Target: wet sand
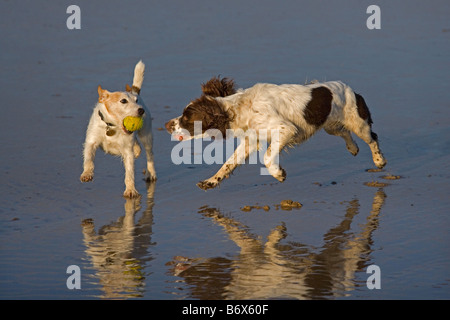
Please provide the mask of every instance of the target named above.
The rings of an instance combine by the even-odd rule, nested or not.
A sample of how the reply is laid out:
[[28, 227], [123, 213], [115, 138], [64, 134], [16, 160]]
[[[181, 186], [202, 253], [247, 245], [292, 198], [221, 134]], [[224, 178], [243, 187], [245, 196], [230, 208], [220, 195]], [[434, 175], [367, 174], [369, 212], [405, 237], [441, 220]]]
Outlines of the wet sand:
[[[266, 1], [216, 3], [197, 1], [152, 3], [137, 1], [131, 6], [120, 1], [78, 1], [82, 17], [80, 30], [66, 29], [66, 5], [47, 1], [0, 1], [1, 49], [0, 53], [2, 124], [2, 155], [0, 159], [0, 299], [9, 299], [270, 299], [450, 299], [450, 264], [449, 243], [450, 129], [449, 92], [450, 6], [446, 1], [412, 2], [407, 6], [385, 1], [378, 2], [382, 12], [381, 30], [366, 29], [366, 8], [373, 3], [353, 1], [343, 7], [331, 1], [303, 4], [288, 2], [281, 5]], [[348, 153], [342, 140], [322, 132], [279, 158], [288, 175], [284, 184], [260, 173], [261, 164], [248, 164], [241, 167], [217, 189], [203, 192], [195, 184], [215, 173], [221, 165], [191, 164], [173, 165], [170, 155], [175, 143], [163, 129], [165, 121], [180, 114], [183, 107], [200, 93], [200, 84], [219, 74], [234, 78], [240, 87], [249, 87], [257, 82], [304, 83], [313, 80], [342, 80], [364, 96], [374, 118], [374, 128], [389, 164], [381, 172], [374, 169], [368, 145], [355, 137], [361, 151], [356, 158]], [[111, 91], [121, 90], [131, 81], [133, 66], [141, 58], [148, 66], [141, 94], [153, 116], [155, 158], [158, 181], [147, 186], [140, 171], [146, 166], [143, 156], [136, 161], [136, 187], [143, 197], [137, 200], [123, 199], [123, 168], [120, 159], [97, 152], [94, 183], [80, 184], [82, 146], [89, 117], [97, 98], [97, 84]], [[68, 290], [66, 268], [76, 264], [81, 270], [81, 290]], [[381, 289], [368, 290], [366, 283], [369, 265], [379, 265], [381, 272]], [[301, 203], [285, 211], [281, 202], [285, 200]]]

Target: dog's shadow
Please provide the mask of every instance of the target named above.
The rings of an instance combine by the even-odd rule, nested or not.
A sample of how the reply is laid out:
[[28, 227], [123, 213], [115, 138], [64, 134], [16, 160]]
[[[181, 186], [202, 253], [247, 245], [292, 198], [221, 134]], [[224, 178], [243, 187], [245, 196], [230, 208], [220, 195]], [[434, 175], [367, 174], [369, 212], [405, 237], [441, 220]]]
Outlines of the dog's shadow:
[[[152, 234], [155, 182], [147, 183], [147, 197], [143, 200], [141, 196], [132, 199], [127, 198], [124, 206], [125, 214], [116, 221], [101, 227], [96, 233], [93, 219], [86, 219], [82, 221], [82, 230], [86, 247], [85, 251], [95, 271], [95, 277], [97, 278], [103, 292], [100, 298], [111, 299], [142, 297], [144, 293], [146, 273], [145, 268], [153, 258], [148, 249], [155, 244], [151, 241]], [[145, 201], [146, 207], [139, 220], [135, 223], [135, 214], [141, 210], [141, 201]]]
[[354, 199], [347, 202], [346, 213], [341, 222], [323, 235], [323, 245], [318, 248], [296, 242], [281, 242], [287, 235], [287, 227], [281, 224], [272, 229], [265, 243], [258, 235], [251, 234], [248, 227], [233, 219], [225, 216], [215, 208], [200, 209], [200, 213], [222, 227], [228, 236], [240, 249], [239, 254], [231, 257], [191, 258], [176, 256], [169, 264], [173, 275], [182, 278], [178, 282], [185, 283], [189, 289], [191, 298], [201, 299], [322, 299], [345, 296], [357, 286], [356, 273], [365, 269], [371, 260], [372, 234], [379, 224], [378, 217], [386, 197], [383, 189], [379, 189], [374, 196], [372, 207], [365, 223], [351, 229], [352, 220], [360, 211], [359, 199]]

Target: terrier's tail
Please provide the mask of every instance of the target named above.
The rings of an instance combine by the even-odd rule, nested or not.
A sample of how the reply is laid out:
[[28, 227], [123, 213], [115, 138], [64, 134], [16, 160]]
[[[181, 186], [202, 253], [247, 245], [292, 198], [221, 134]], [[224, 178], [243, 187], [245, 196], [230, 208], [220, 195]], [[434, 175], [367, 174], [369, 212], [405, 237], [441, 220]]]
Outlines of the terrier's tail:
[[144, 64], [141, 59], [136, 65], [135, 67], [134, 74], [133, 82], [131, 90], [134, 93], [138, 94], [140, 93], [144, 78], [145, 64]]

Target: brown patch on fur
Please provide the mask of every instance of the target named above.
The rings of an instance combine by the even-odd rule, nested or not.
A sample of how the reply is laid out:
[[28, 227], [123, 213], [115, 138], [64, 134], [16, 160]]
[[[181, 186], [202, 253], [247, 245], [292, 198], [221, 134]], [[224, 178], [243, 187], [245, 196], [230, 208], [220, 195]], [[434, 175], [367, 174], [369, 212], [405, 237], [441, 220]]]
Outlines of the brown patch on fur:
[[370, 112], [365, 102], [364, 98], [360, 95], [356, 93], [355, 92], [355, 96], [358, 114], [363, 120], [367, 120], [369, 125], [373, 124]]
[[220, 79], [219, 77], [213, 77], [207, 82], [208, 83], [202, 84], [202, 91], [204, 95], [206, 95], [214, 97], [225, 97], [233, 94], [236, 93], [235, 84], [233, 80], [232, 79], [224, 78]]
[[126, 84], [126, 91], [131, 93], [138, 94], [139, 96], [140, 92], [141, 89], [135, 86], [130, 87], [129, 84]]
[[141, 89], [135, 86], [132, 86], [132, 88], [131, 92], [139, 95], [141, 90]]
[[218, 129], [224, 138], [226, 135], [226, 131], [229, 127], [231, 119], [229, 114], [225, 112], [219, 102], [213, 98], [220, 97], [225, 97], [236, 93], [234, 80], [226, 78], [214, 77], [201, 86], [203, 95], [201, 97], [191, 102], [184, 110], [182, 115], [179, 120], [179, 125], [183, 128], [189, 131], [191, 135], [194, 135], [194, 121], [202, 121], [202, 133], [210, 129]]
[[375, 133], [371, 131], [371, 136], [374, 141], [378, 141], [378, 135]]
[[312, 89], [311, 94], [311, 99], [306, 106], [304, 112], [304, 117], [307, 123], [314, 126], [319, 127], [324, 124], [331, 110], [332, 94], [328, 88], [324, 87], [318, 87]]
[[189, 104], [185, 109], [179, 120], [179, 123], [181, 127], [189, 131], [191, 135], [194, 135], [194, 121], [202, 121], [202, 133], [209, 129], [218, 129], [224, 138], [226, 135], [226, 131], [229, 127], [230, 117], [223, 109], [218, 101], [208, 96], [203, 95]]
[[111, 103], [119, 101], [123, 97], [121, 92], [109, 92], [107, 98], [103, 103]]

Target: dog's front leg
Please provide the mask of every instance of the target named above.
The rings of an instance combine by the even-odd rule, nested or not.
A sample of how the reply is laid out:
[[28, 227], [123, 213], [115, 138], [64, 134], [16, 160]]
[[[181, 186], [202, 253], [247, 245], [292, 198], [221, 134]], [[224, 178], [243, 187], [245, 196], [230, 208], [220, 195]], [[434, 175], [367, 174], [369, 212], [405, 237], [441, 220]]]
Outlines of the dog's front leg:
[[80, 181], [83, 182], [89, 182], [93, 180], [94, 172], [94, 165], [95, 153], [98, 146], [98, 143], [94, 142], [90, 142], [86, 141], [84, 147], [83, 155], [84, 159], [83, 166], [83, 172], [80, 177]]
[[246, 137], [245, 139], [241, 140], [241, 142], [236, 149], [233, 155], [226, 161], [218, 172], [212, 177], [206, 180], [198, 182], [197, 185], [198, 187], [206, 191], [208, 189], [217, 187], [222, 180], [230, 175], [237, 166], [244, 163], [246, 158], [253, 152], [257, 150], [257, 143], [249, 143], [249, 139]]
[[125, 184], [126, 188], [124, 193], [123, 196], [129, 198], [134, 198], [139, 196], [139, 194], [135, 188], [134, 175], [134, 155], [132, 149], [130, 149], [123, 153], [122, 158], [123, 156], [123, 161], [125, 169]]

